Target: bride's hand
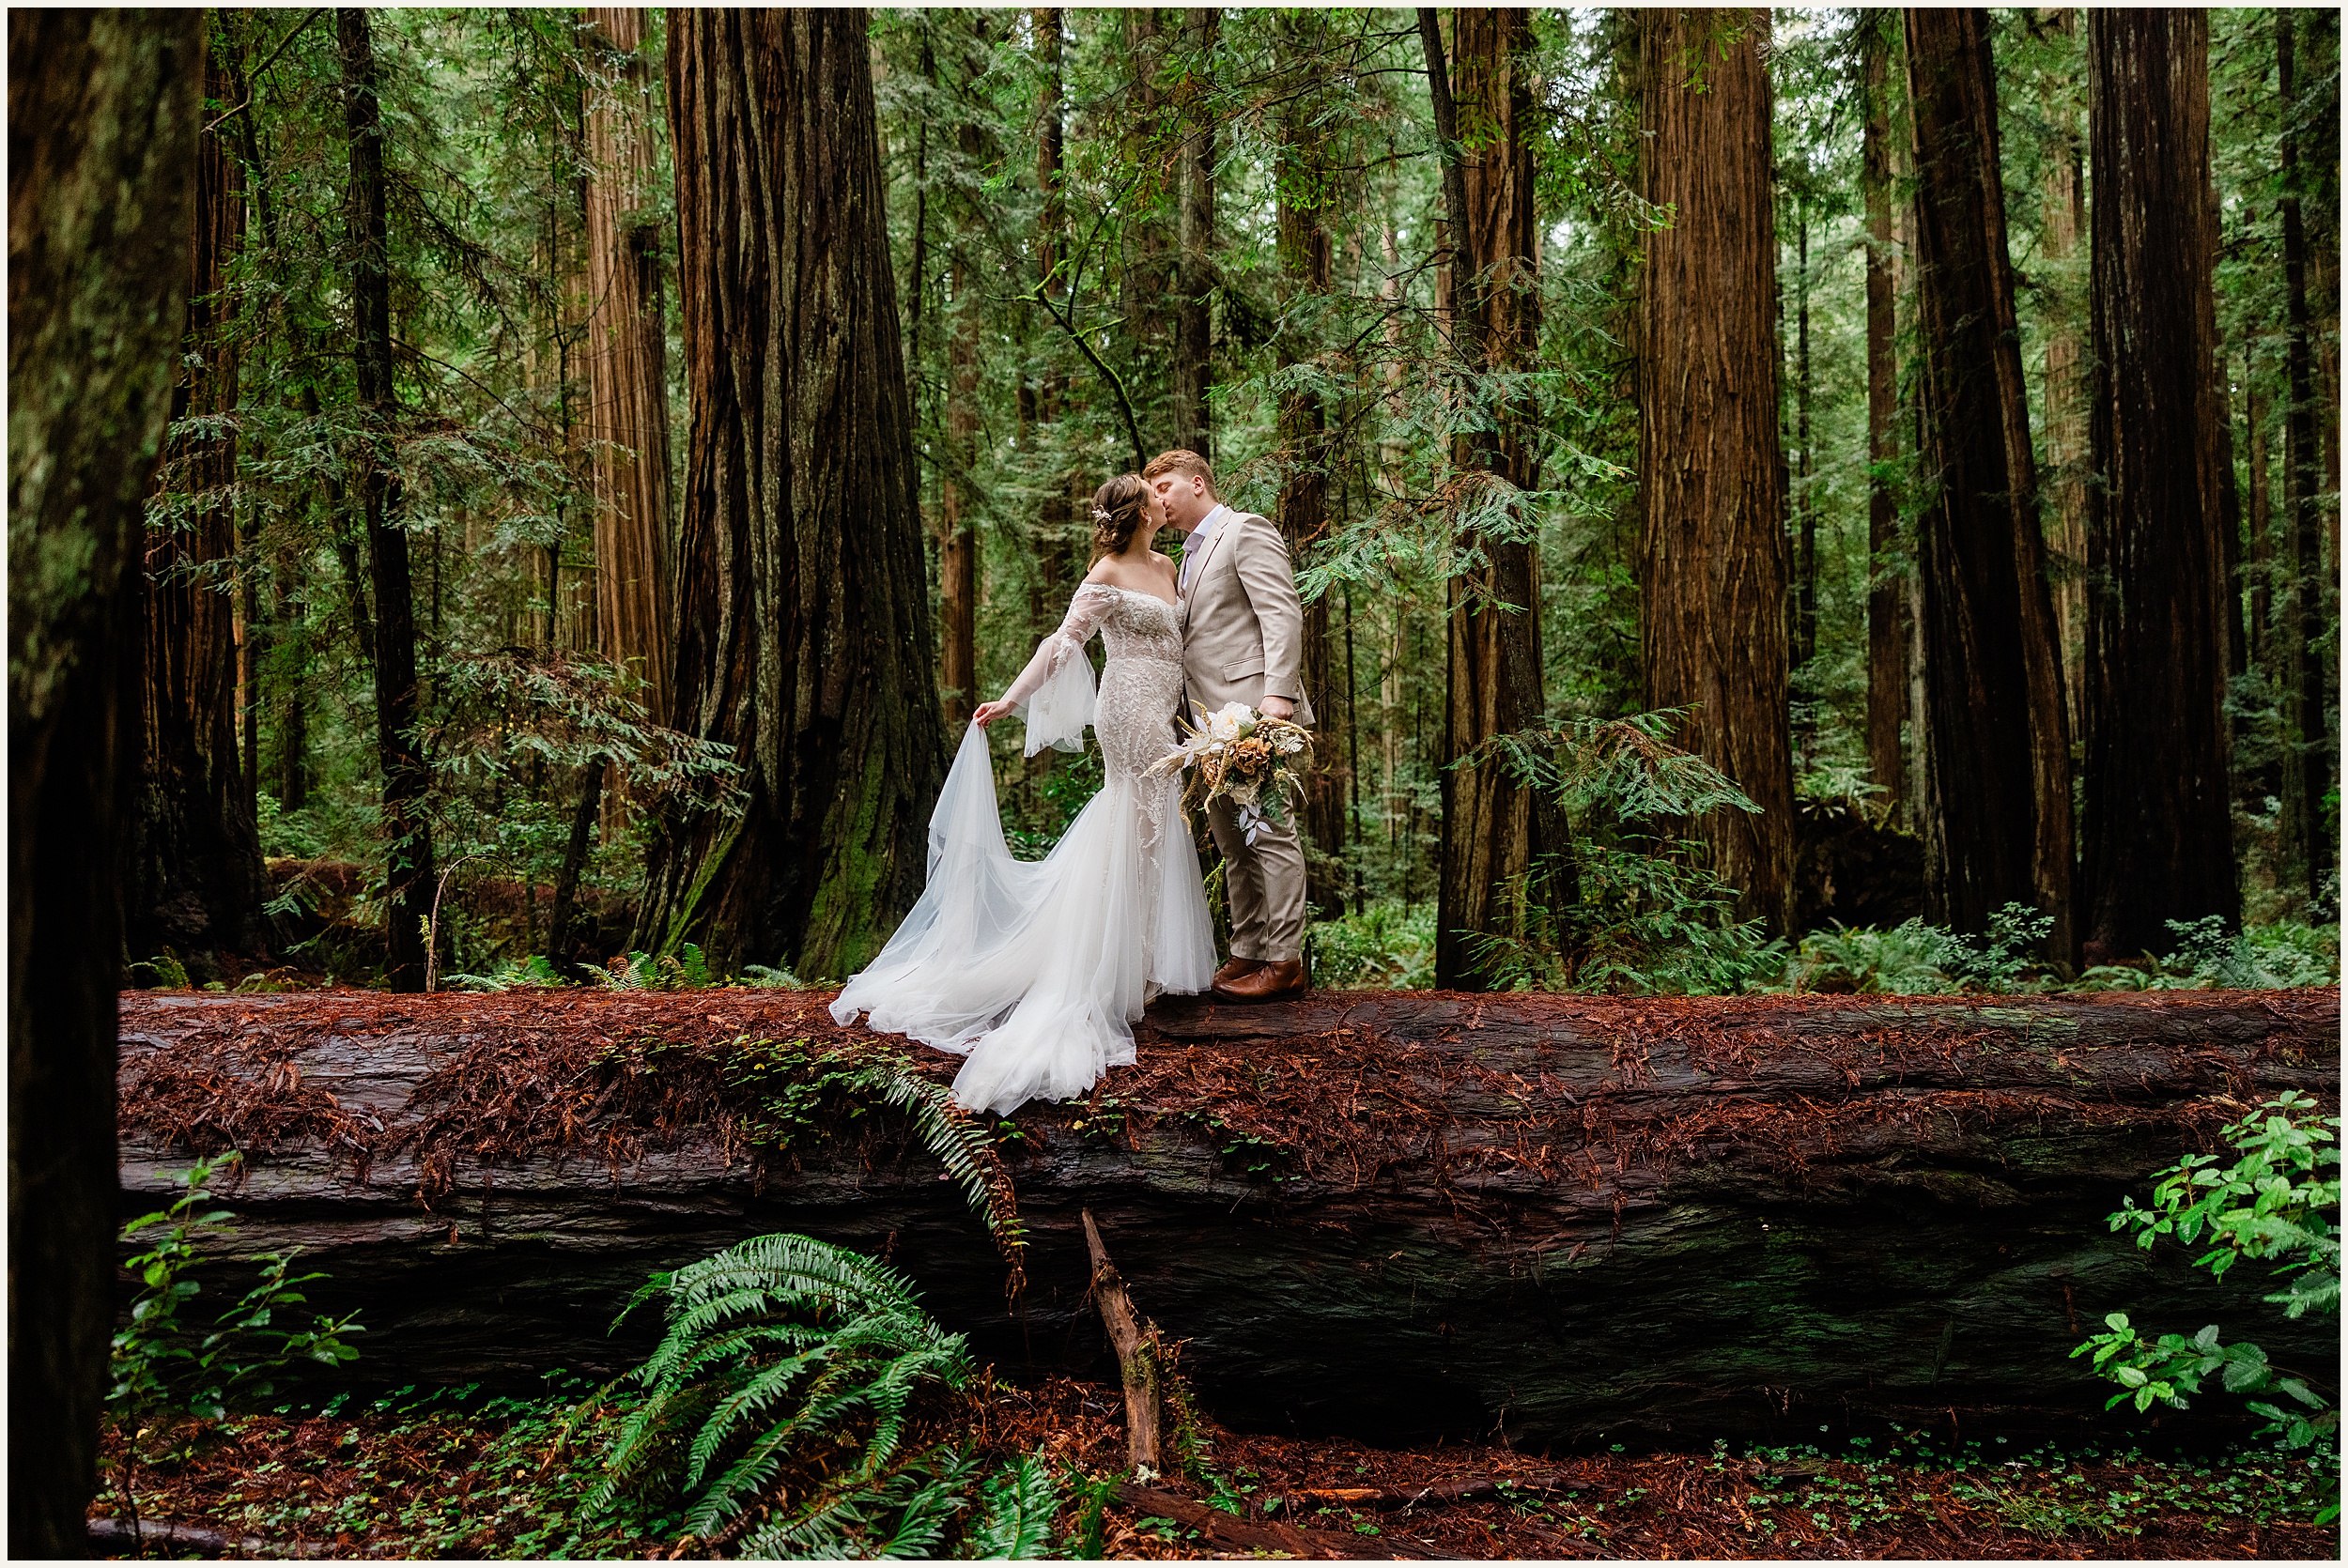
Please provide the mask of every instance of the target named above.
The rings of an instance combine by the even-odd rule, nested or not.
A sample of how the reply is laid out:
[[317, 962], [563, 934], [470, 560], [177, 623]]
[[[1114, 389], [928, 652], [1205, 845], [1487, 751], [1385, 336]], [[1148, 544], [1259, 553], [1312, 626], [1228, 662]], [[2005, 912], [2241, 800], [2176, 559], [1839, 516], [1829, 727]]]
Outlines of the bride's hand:
[[981, 704], [972, 713], [972, 722], [983, 730], [996, 719], [1013, 712], [1017, 705], [1010, 700], [999, 700]]

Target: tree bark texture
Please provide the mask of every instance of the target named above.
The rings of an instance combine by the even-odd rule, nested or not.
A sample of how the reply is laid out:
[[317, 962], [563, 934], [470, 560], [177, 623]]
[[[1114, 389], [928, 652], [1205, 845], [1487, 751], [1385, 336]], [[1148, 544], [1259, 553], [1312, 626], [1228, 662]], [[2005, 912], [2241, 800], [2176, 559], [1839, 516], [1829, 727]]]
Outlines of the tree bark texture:
[[[1036, 239], [1037, 276], [1047, 296], [1065, 306], [1068, 221], [1063, 166], [1065, 149], [1064, 13], [1059, 8], [1036, 8], [1030, 15], [1037, 68], [1042, 77], [1037, 112], [1037, 186], [1040, 195]], [[1039, 639], [1059, 624], [1065, 614], [1073, 558], [1089, 527], [1078, 527], [1075, 496], [1084, 476], [1074, 469], [1061, 472], [1044, 490], [1038, 510], [1038, 570], [1031, 579], [1031, 628]], [[1038, 424], [1058, 425], [1066, 397], [1066, 378], [1057, 368], [1045, 368], [1036, 378], [1033, 413]], [[1031, 777], [1044, 776], [1059, 754], [1048, 748], [1028, 761]], [[1058, 432], [1048, 438], [1058, 445]]]
[[2091, 501], [2084, 792], [2083, 946], [2089, 961], [2115, 961], [2176, 945], [2165, 923], [2217, 915], [2238, 923], [2241, 900], [2233, 849], [2226, 716], [2225, 564], [2220, 492], [2234, 482], [2218, 439], [2227, 416], [2216, 375], [2215, 250], [2209, 184], [2209, 95], [2206, 13], [2186, 9], [2096, 9], [2088, 12], [2093, 274], [2092, 442], [2097, 484]]
[[399, 523], [403, 497], [397, 463], [398, 411], [393, 364], [386, 186], [378, 71], [366, 10], [344, 8], [336, 12], [348, 134], [357, 396], [370, 439], [361, 460], [360, 495], [374, 606], [373, 671], [378, 751], [381, 774], [381, 824], [386, 858], [386, 981], [396, 992], [421, 991], [426, 972], [425, 931], [437, 888], [430, 822], [425, 803], [431, 778], [420, 744], [411, 732], [421, 712], [409, 535]]
[[[1321, 206], [1332, 178], [1324, 134], [1316, 116], [1326, 105], [1307, 95], [1287, 105], [1277, 126], [1280, 169], [1275, 204], [1275, 232], [1284, 286], [1292, 310], [1306, 297], [1326, 296], [1332, 284], [1332, 246]], [[1344, 800], [1335, 742], [1339, 709], [1330, 677], [1328, 601], [1325, 594], [1303, 605], [1304, 637], [1299, 679], [1322, 714], [1321, 750], [1308, 780], [1301, 811], [1308, 861], [1308, 902], [1326, 916], [1343, 907]], [[1277, 520], [1293, 563], [1329, 531], [1331, 452], [1323, 400], [1310, 389], [1293, 387], [1280, 393], [1277, 418], [1284, 473], [1276, 503]], [[1320, 41], [1310, 13], [1299, 12], [1284, 22], [1281, 37], [1290, 47], [1303, 53]], [[1295, 338], [1284, 333], [1275, 344], [1276, 367], [1286, 373], [1301, 363]]]
[[656, 723], [667, 723], [672, 645], [671, 481], [665, 324], [649, 63], [643, 58], [644, 13], [640, 8], [589, 8], [600, 79], [590, 85], [585, 134], [591, 172], [584, 187], [589, 312], [584, 341], [589, 395], [585, 422], [595, 502], [596, 625], [603, 653], [642, 679], [646, 710]]
[[[1546, 714], [1536, 548], [1515, 493], [1537, 486], [1537, 460], [1518, 425], [1524, 412], [1481, 379], [1524, 372], [1537, 356], [1538, 300], [1536, 270], [1528, 12], [1483, 8], [1454, 8], [1451, 60], [1444, 62], [1439, 28], [1421, 18], [1429, 71], [1445, 77], [1436, 118], [1448, 161], [1444, 186], [1453, 253], [1447, 291], [1439, 282], [1457, 357], [1478, 375], [1462, 394], [1493, 398], [1493, 429], [1454, 440], [1447, 484], [1451, 507], [1471, 518], [1455, 524], [1464, 565], [1449, 580], [1436, 960], [1438, 984], [1469, 990], [1486, 985], [1477, 938], [1523, 935], [1533, 905], [1557, 909], [1575, 902], [1565, 828], [1555, 805], [1517, 779], [1497, 755], [1468, 762], [1496, 738], [1537, 729]], [[1471, 520], [1497, 509], [1506, 520], [1495, 528]]]
[[[2043, 156], [2041, 251], [2046, 262], [2043, 392], [2046, 515], [2053, 530], [2048, 545], [2052, 592], [2063, 659], [2067, 719], [2075, 735], [2083, 732], [2084, 714], [2090, 453], [2088, 367], [2082, 356], [2083, 300], [2070, 284], [2087, 223], [2081, 148], [2077, 129], [2073, 80], [2048, 71], [2039, 83], [2039, 112], [2049, 130]], [[2075, 8], [2042, 8], [2038, 25], [2068, 38], [2077, 30]]]
[[678, 729], [735, 746], [748, 800], [738, 817], [710, 811], [669, 826], [652, 857], [638, 941], [657, 952], [697, 940], [724, 969], [749, 959], [781, 962], [809, 975], [847, 975], [872, 957], [919, 892], [927, 816], [945, 770], [908, 402], [883, 205], [883, 180], [862, 10], [672, 11], [668, 63], [692, 423], [681, 537], [674, 711]]
[[[166, 453], [170, 486], [190, 499], [180, 515], [153, 517], [146, 527], [142, 565], [127, 586], [141, 599], [143, 769], [130, 881], [124, 893], [125, 942], [129, 955], [143, 961], [171, 947], [201, 980], [213, 978], [222, 951], [259, 955], [270, 947], [262, 913], [266, 876], [239, 756], [239, 654], [232, 590], [238, 543], [233, 494], [238, 456], [233, 420], [239, 400], [234, 311], [228, 271], [242, 243], [245, 195], [238, 161], [216, 131], [199, 136], [187, 258], [189, 281], [180, 368], [172, 398], [173, 418], [223, 422], [172, 442]], [[207, 59], [204, 97], [215, 104], [234, 102], [218, 60]]]
[[975, 522], [979, 500], [976, 491], [981, 302], [973, 288], [973, 271], [969, 258], [958, 255], [952, 270], [954, 316], [949, 336], [950, 396], [944, 421], [947, 438], [946, 462], [940, 484], [940, 565], [943, 643], [940, 681], [945, 723], [950, 730], [965, 725], [979, 699], [976, 633], [982, 552]]
[[1892, 155], [1892, 54], [1897, 34], [1894, 17], [1875, 11], [1862, 17], [1862, 85], [1866, 96], [1862, 140], [1862, 205], [1868, 240], [1864, 284], [1868, 414], [1867, 752], [1872, 780], [1884, 791], [1886, 807], [1896, 808], [1906, 794], [1901, 728], [1907, 716], [1907, 643], [1901, 582], [1898, 576], [1898, 500], [1891, 470], [1901, 453], [1896, 430], [1898, 389]]
[[2312, 322], [2308, 290], [2309, 250], [2302, 193], [2306, 155], [2296, 119], [2302, 104], [2296, 57], [2297, 10], [2286, 8], [2275, 11], [2281, 164], [2281, 217], [2286, 311], [2285, 359], [2287, 400], [2283, 420], [2284, 529], [2291, 576], [2281, 613], [2284, 647], [2283, 691], [2286, 731], [2296, 752], [2286, 761], [2281, 810], [2286, 869], [2312, 898], [2321, 888], [2323, 871], [2335, 863], [2335, 847], [2322, 822], [2321, 803], [2330, 781], [2326, 663], [2314, 645], [2323, 626], [2322, 520], [2325, 460], [2319, 445]]
[[116, 1017], [122, 936], [123, 841], [135, 817], [141, 663], [135, 592], [147, 501], [166, 426], [188, 286], [191, 198], [202, 107], [205, 14], [200, 11], [17, 9], [8, 14], [8, 693], [9, 697], [8, 1165], [9, 1555], [21, 1559], [85, 1557], [85, 1512], [96, 1484], [97, 1429], [106, 1390], [115, 1274]]
[[1182, 11], [1185, 51], [1192, 56], [1192, 70], [1179, 88], [1184, 132], [1177, 159], [1178, 244], [1171, 410], [1177, 445], [1212, 458], [1213, 316], [1218, 124], [1208, 98], [1213, 85], [1208, 73], [1219, 33], [1219, 13], [1213, 8], [1196, 8]]
[[1776, 246], [1769, 158], [1772, 99], [1762, 54], [1769, 23], [1766, 10], [1660, 9], [1638, 12], [1642, 92], [1641, 192], [1674, 214], [1669, 226], [1643, 232], [1639, 330], [1639, 451], [1641, 635], [1647, 707], [1690, 709], [1687, 745], [1738, 782], [1761, 812], [1716, 811], [1697, 825], [1718, 873], [1739, 892], [1738, 915], [1784, 930], [1793, 865], [1794, 807], [1788, 717], [1788, 648], [1784, 608], [1789, 575], [1776, 322]]
[[2002, 206], [1994, 75], [1985, 10], [1909, 8], [1905, 14], [1919, 178], [1916, 206], [1924, 477], [1930, 497], [1919, 523], [1926, 797], [1920, 815], [1926, 846], [1926, 918], [1963, 931], [1978, 931], [2006, 903], [2030, 905], [2053, 917], [2047, 955], [2075, 960], [2071, 774], [2061, 659], [2042, 534]]
[[[2075, 1439], [2129, 1429], [2070, 1348], [2109, 1311], [2185, 1331], [2219, 1320], [2286, 1364], [2329, 1365], [2337, 1334], [2259, 1303], [2264, 1275], [2213, 1282], [2179, 1246], [2144, 1253], [2104, 1217], [2252, 1103], [2289, 1086], [2338, 1103], [2337, 991], [2056, 998], [1629, 998], [1360, 992], [1252, 1007], [1161, 1004], [1140, 1029], [1137, 1065], [1113, 1073], [1091, 1102], [1024, 1107], [1002, 1154], [1026, 1229], [1024, 1296], [1006, 1303], [1004, 1260], [894, 1114], [833, 1102], [810, 1110], [785, 1149], [753, 1148], [745, 1130], [788, 1096], [728, 1067], [738, 1037], [863, 1052], [895, 1047], [829, 1022], [826, 994], [157, 997], [125, 1002], [125, 1211], [153, 1208], [197, 1142], [235, 1140], [250, 1160], [216, 1258], [302, 1243], [319, 1307], [363, 1309], [367, 1354], [339, 1377], [531, 1386], [549, 1365], [609, 1376], [642, 1356], [657, 1325], [605, 1329], [643, 1277], [763, 1232], [795, 1230], [887, 1255], [917, 1282], [928, 1308], [1007, 1369], [1108, 1371], [1080, 1214], [1093, 1212], [1135, 1299], [1183, 1350], [1182, 1374], [1228, 1424], [1352, 1432], [1388, 1443], [1490, 1434], [1533, 1442], [1677, 1433], [1786, 1441], [1831, 1418], [1964, 1419], [1964, 1435], [2055, 1427]], [[918, 1053], [940, 1084], [955, 1063]]]

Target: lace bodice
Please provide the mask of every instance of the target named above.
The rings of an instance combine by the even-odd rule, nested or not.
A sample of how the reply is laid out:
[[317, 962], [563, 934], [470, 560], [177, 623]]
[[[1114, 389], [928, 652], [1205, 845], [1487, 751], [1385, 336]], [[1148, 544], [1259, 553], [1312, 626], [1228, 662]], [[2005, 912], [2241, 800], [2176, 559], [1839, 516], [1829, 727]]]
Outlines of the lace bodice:
[[1067, 659], [1077, 656], [1097, 629], [1102, 635], [1108, 660], [1149, 659], [1180, 665], [1182, 661], [1182, 635], [1176, 607], [1155, 595], [1105, 583], [1086, 582], [1078, 587], [1061, 626], [1043, 641], [1034, 656], [1005, 694], [1005, 699], [1020, 703], [1059, 671]]

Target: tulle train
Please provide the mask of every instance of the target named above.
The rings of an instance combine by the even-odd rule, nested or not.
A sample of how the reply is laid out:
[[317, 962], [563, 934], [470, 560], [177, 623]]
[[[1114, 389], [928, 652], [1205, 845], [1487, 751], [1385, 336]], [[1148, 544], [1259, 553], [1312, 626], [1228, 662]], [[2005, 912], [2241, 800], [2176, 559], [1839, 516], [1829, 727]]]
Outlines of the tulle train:
[[842, 1024], [868, 1011], [870, 1026], [966, 1057], [952, 1092], [965, 1108], [1004, 1115], [1031, 1099], [1063, 1099], [1086, 1093], [1107, 1068], [1135, 1061], [1131, 1023], [1159, 992], [1196, 992], [1208, 989], [1214, 966], [1213, 932], [1197, 866], [1179, 809], [1179, 781], [1111, 776], [1043, 861], [1013, 860], [1004, 841], [985, 733], [973, 725], [964, 739], [930, 823], [928, 887], [877, 959], [845, 986], [830, 1011]]

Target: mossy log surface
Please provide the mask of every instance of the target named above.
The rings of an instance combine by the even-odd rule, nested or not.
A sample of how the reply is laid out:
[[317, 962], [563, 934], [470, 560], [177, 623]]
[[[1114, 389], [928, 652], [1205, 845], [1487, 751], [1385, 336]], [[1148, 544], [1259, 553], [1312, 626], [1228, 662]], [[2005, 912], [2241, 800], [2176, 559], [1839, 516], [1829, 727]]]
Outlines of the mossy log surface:
[[[1179, 1367], [1220, 1420], [1400, 1439], [1502, 1432], [1534, 1441], [1788, 1435], [1857, 1417], [1961, 1422], [1965, 1435], [2093, 1423], [2104, 1392], [2066, 1353], [2111, 1310], [2167, 1330], [2219, 1322], [2330, 1381], [2333, 1326], [2282, 1321], [2251, 1266], [2221, 1286], [2190, 1269], [2182, 1248], [2147, 1254], [2108, 1230], [2106, 1215], [2180, 1153], [2216, 1148], [2221, 1126], [2284, 1087], [2339, 1101], [2338, 991], [2064, 998], [1624, 998], [1349, 992], [1247, 1009], [1175, 1001], [1151, 1010], [1135, 1067], [1114, 1070], [1088, 1102], [1026, 1107], [1001, 1146], [1028, 1235], [1017, 1300], [985, 1231], [898, 1114], [787, 1094], [738, 1068], [756, 1039], [861, 1053], [907, 1048], [827, 1019], [828, 992], [126, 995], [121, 1062], [124, 1212], [158, 1207], [193, 1150], [235, 1145], [247, 1155], [224, 1259], [297, 1244], [330, 1275], [314, 1299], [364, 1310], [363, 1376], [373, 1381], [528, 1383], [548, 1368], [614, 1374], [641, 1357], [655, 1325], [606, 1330], [643, 1277], [765, 1231], [797, 1230], [882, 1254], [917, 1280], [931, 1309], [1009, 1371], [1066, 1366], [1109, 1374], [1078, 1215], [1092, 1210], [1140, 1307], [1182, 1347]], [[943, 1083], [956, 1063], [911, 1047], [915, 1068]], [[2212, 1419], [2231, 1402], [2213, 1397], [2163, 1429]]]

